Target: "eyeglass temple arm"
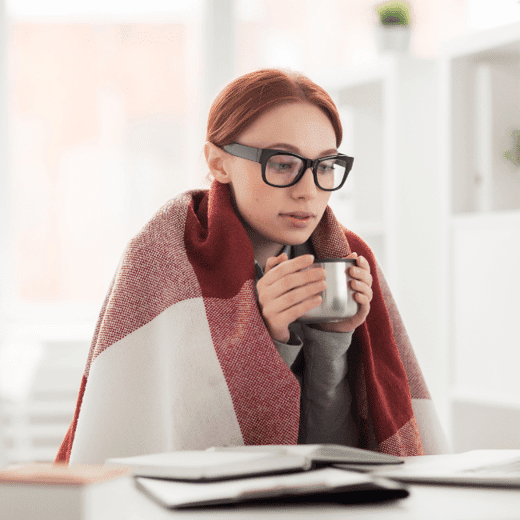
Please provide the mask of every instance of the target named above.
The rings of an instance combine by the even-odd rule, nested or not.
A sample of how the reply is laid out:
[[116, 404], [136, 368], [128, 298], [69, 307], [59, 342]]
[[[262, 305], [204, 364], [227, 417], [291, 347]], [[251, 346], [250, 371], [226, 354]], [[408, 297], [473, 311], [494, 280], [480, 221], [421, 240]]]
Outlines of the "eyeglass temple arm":
[[255, 148], [244, 145], [237, 143], [232, 143], [223, 147], [224, 150], [232, 154], [232, 155], [236, 155], [242, 158], [250, 160], [255, 162], [259, 162], [262, 153], [262, 149]]

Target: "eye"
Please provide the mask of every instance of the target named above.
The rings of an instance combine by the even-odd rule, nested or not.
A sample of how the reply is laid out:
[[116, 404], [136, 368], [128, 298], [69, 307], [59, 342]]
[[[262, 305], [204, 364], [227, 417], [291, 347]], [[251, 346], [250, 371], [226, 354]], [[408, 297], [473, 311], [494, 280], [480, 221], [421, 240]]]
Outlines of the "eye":
[[295, 163], [294, 161], [284, 161], [280, 160], [278, 161], [274, 161], [274, 164], [272, 164], [272, 167], [276, 168], [277, 170], [282, 172], [294, 169]]
[[274, 156], [268, 161], [267, 168], [273, 173], [291, 173], [299, 171], [301, 165], [301, 161], [294, 157], [290, 156], [285, 156], [282, 155], [278, 156]]
[[318, 168], [318, 173], [323, 174], [330, 174], [334, 172], [335, 168], [335, 162], [333, 161], [324, 161], [319, 163]]

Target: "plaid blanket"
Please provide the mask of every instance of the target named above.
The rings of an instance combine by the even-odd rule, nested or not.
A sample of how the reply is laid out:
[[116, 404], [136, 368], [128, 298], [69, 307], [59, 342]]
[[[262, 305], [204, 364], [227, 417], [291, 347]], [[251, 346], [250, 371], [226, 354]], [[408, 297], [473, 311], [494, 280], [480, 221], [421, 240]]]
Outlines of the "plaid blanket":
[[[197, 190], [181, 194], [167, 203], [128, 245], [100, 313], [79, 392], [74, 418], [58, 453], [56, 461], [103, 462], [106, 458], [223, 445], [296, 444], [298, 436], [301, 387], [278, 353], [260, 315], [255, 295], [254, 253], [249, 239], [233, 208], [229, 186], [214, 182], [210, 190]], [[369, 247], [356, 235], [340, 226], [329, 207], [310, 239], [319, 257], [346, 257], [352, 250], [367, 258], [372, 268], [374, 298], [366, 322], [355, 331], [349, 353], [348, 376], [353, 398], [353, 409], [360, 447], [402, 456], [443, 451], [444, 439], [427, 389], [388, 287]]]

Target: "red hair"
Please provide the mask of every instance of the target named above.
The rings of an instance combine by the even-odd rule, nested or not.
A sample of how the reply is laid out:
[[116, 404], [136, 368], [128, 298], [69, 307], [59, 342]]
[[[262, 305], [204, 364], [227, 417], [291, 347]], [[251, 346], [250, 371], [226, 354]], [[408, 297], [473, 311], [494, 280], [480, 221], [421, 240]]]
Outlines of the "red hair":
[[338, 148], [342, 140], [342, 127], [337, 109], [333, 101], [326, 91], [302, 74], [290, 71], [284, 71], [276, 69], [262, 69], [239, 77], [226, 86], [218, 95], [211, 106], [208, 119], [206, 140], [220, 147], [235, 141], [241, 133], [267, 111], [279, 105], [294, 102], [306, 102], [314, 105], [321, 109], [328, 117], [333, 127], [336, 137], [336, 144]]

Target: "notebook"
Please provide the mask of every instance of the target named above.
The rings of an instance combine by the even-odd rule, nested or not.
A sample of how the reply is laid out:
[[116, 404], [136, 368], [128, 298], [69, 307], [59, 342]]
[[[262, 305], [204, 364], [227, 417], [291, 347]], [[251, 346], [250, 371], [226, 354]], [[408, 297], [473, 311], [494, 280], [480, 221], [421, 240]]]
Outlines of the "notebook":
[[404, 459], [396, 456], [347, 446], [332, 444], [302, 444], [300, 445], [266, 445], [244, 446], [233, 446], [209, 448], [207, 451], [229, 452], [240, 452], [255, 453], [268, 452], [286, 456], [288, 455], [304, 457], [310, 461], [313, 466], [328, 465], [335, 463], [351, 464], [374, 465], [389, 465], [402, 464]]
[[329, 467], [336, 462], [375, 465], [404, 463], [402, 458], [344, 446], [325, 444], [290, 446], [283, 445], [216, 447], [205, 450], [188, 450], [121, 458], [114, 458], [106, 460], [107, 466], [123, 466], [129, 468], [139, 489], [167, 508], [181, 508], [256, 501], [284, 501], [301, 500], [315, 502], [359, 503], [402, 498], [408, 495], [407, 490], [401, 483], [355, 471]]
[[209, 481], [260, 475], [303, 471], [320, 466], [336, 463], [377, 465], [386, 464], [403, 464], [402, 458], [360, 449], [331, 444], [316, 444], [312, 445], [273, 445], [216, 447], [205, 450], [188, 450], [120, 458], [112, 458], [105, 461], [110, 465], [131, 467], [132, 474], [136, 476], [198, 481]]
[[209, 481], [224, 480], [258, 475], [302, 471], [310, 469], [311, 463], [306, 457], [262, 452], [231, 452], [196, 450], [177, 451], [122, 458], [111, 458], [106, 461], [107, 466], [115, 466], [128, 467], [134, 476], [191, 481]]
[[326, 467], [305, 472], [208, 482], [193, 482], [135, 477], [137, 488], [166, 508], [173, 509], [238, 503], [257, 502], [310, 503], [308, 502], [357, 503], [399, 499], [408, 496], [409, 492], [402, 484], [385, 479], [377, 478], [367, 474]]
[[419, 456], [406, 458], [404, 464], [400, 466], [378, 468], [370, 473], [403, 482], [412, 483], [426, 483], [494, 487], [501, 487], [520, 488], [520, 450], [476, 450], [457, 454]]

